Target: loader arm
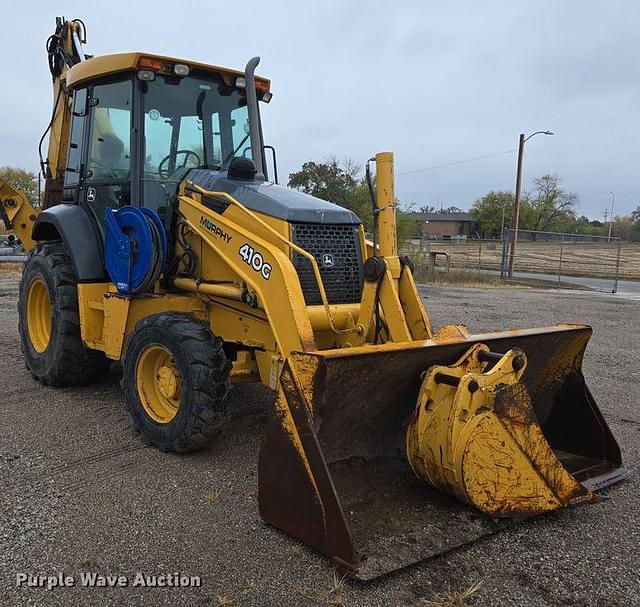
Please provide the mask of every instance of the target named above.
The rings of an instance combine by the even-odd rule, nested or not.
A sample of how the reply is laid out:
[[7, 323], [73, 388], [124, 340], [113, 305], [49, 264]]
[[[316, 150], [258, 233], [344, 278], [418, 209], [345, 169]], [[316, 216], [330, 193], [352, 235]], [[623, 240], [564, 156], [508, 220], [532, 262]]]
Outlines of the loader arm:
[[[365, 268], [365, 284], [361, 303], [354, 307], [329, 305], [318, 264], [314, 257], [267, 224], [228, 193], [208, 191], [187, 180], [181, 187], [179, 210], [190, 229], [219, 254], [235, 275], [239, 276], [256, 296], [255, 306], [264, 311], [277, 343], [280, 355], [285, 359], [295, 352], [313, 351], [319, 349], [313, 333], [322, 327], [332, 333], [335, 345], [345, 347], [380, 341], [403, 342], [427, 339], [432, 336], [431, 325], [419, 295], [409, 267], [395, 255], [396, 250], [385, 246], [395, 238], [388, 237], [382, 244], [381, 252], [389, 255], [368, 260], [369, 268]], [[289, 256], [292, 250], [303, 256], [311, 263], [323, 306], [306, 306], [299, 278]], [[207, 285], [201, 281], [191, 284], [179, 277], [173, 284], [184, 289], [226, 297], [220, 286]], [[244, 222], [209, 208], [204, 204], [203, 199], [217, 199], [238, 209]], [[392, 154], [379, 154], [379, 173], [384, 184], [386, 175], [392, 184], [393, 165]], [[393, 188], [380, 188], [378, 202], [383, 214], [389, 209], [393, 215]], [[393, 221], [382, 224], [381, 235], [395, 229]], [[382, 327], [373, 330], [374, 318], [377, 314]], [[256, 225], [262, 228], [263, 238], [256, 234]]]
[[[293, 351], [308, 351], [316, 349], [312, 327], [306, 311], [305, 301], [296, 272], [288, 257], [280, 248], [226, 217], [207, 208], [192, 196], [181, 195], [179, 199], [179, 210], [192, 231], [199, 235], [207, 246], [214, 248], [226, 263], [257, 296], [256, 306], [266, 313], [280, 352], [286, 357]], [[240, 251], [244, 247], [254, 252], [247, 262]], [[245, 209], [247, 214], [253, 215], [250, 211], [235, 201], [239, 208]], [[198, 286], [202, 293], [206, 293], [202, 281]], [[222, 193], [209, 192], [211, 196], [222, 196]], [[259, 268], [256, 259], [259, 254], [261, 262]]]

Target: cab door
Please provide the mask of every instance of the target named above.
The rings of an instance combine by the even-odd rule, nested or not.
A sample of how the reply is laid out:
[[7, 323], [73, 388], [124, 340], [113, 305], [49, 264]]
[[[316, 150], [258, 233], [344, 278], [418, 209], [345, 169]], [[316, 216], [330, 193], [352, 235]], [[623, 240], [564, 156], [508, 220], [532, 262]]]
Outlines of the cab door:
[[64, 178], [63, 195], [63, 202], [79, 203], [80, 199], [80, 192], [83, 170], [83, 155], [85, 128], [87, 109], [87, 88], [74, 90], [73, 96], [73, 100], [70, 135], [69, 146]]
[[88, 109], [88, 130], [85, 140], [85, 156], [82, 183], [79, 192], [80, 203], [85, 205], [94, 214], [97, 225], [104, 229], [104, 221], [105, 209], [131, 205], [134, 194], [132, 190], [132, 122], [133, 118], [132, 105], [132, 80], [129, 78], [101, 84], [97, 84], [89, 88], [87, 101]]

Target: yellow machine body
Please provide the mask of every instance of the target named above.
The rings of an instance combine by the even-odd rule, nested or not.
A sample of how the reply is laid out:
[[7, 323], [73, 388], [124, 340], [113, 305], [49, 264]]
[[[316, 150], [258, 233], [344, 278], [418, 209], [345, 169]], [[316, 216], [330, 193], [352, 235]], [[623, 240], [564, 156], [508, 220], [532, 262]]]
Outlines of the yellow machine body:
[[[175, 271], [142, 296], [123, 295], [108, 281], [81, 282], [77, 286], [81, 337], [84, 346], [119, 361], [126, 353], [126, 345], [144, 319], [163, 312], [179, 312], [206, 323], [212, 333], [233, 349], [232, 382], [259, 381], [277, 391], [273, 418], [266, 429], [259, 460], [259, 501], [262, 518], [329, 556], [350, 573], [365, 580], [440, 553], [497, 530], [501, 523], [492, 516], [477, 516], [468, 506], [494, 516], [528, 516], [594, 498], [594, 491], [625, 476], [618, 447], [584, 382], [581, 367], [591, 328], [577, 325], [473, 335], [453, 324], [434, 333], [407, 260], [398, 256], [392, 152], [376, 154], [376, 205], [377, 249], [367, 242], [361, 224], [357, 233], [364, 260], [364, 280], [360, 302], [330, 305], [317, 258], [295, 243], [290, 222], [250, 209], [228, 192], [210, 191], [186, 178], [180, 185], [174, 208], [185, 228], [185, 241], [175, 243], [175, 257], [181, 259], [186, 246], [198, 261], [190, 274], [182, 260]], [[149, 397], [144, 408], [157, 423], [170, 423], [180, 406], [180, 378], [173, 361], [160, 349], [148, 348], [149, 370], [140, 370], [135, 378]], [[36, 244], [31, 237], [36, 214], [22, 194], [0, 183], [0, 201], [5, 222], [16, 230], [28, 250]], [[140, 53], [93, 58], [64, 72], [68, 86], [137, 67]], [[292, 257], [303, 257], [311, 267], [322, 304], [308, 305]], [[68, 137], [68, 117], [54, 121], [50, 145], [59, 151]], [[50, 153], [50, 169], [54, 180], [64, 165], [63, 152]], [[238, 253], [245, 246], [262, 255], [256, 267]], [[39, 321], [38, 339], [44, 343], [47, 324]], [[221, 69], [227, 79], [238, 73]]]

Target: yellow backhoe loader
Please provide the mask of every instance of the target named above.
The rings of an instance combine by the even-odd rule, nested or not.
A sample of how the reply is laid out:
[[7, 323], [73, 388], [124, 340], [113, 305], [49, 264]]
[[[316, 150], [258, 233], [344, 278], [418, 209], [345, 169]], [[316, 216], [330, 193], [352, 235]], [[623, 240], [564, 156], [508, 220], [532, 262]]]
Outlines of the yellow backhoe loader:
[[256, 57], [241, 71], [140, 52], [89, 57], [84, 52], [84, 23], [60, 19], [47, 45], [54, 92], [47, 159], [41, 159], [46, 181], [43, 208], [35, 210], [23, 194], [0, 183], [2, 218], [30, 251], [19, 288], [19, 330], [25, 362], [34, 379], [50, 387], [91, 382], [105, 373], [111, 361], [122, 361], [125, 403], [142, 440], [162, 450], [181, 452], [205, 446], [225, 427], [225, 398], [234, 382], [260, 382], [277, 391], [273, 417], [266, 430], [259, 457], [259, 507], [263, 519], [323, 553], [352, 575], [367, 580], [459, 546], [500, 528], [504, 517], [528, 516], [596, 499], [595, 491], [626, 476], [618, 446], [585, 383], [580, 366], [592, 329], [577, 324], [475, 335], [456, 324], [433, 331], [413, 277], [411, 261], [398, 255], [392, 153], [375, 154], [374, 243], [366, 240], [361, 221], [349, 210], [280, 186], [269, 179], [259, 105], [271, 101], [270, 81], [255, 75]]

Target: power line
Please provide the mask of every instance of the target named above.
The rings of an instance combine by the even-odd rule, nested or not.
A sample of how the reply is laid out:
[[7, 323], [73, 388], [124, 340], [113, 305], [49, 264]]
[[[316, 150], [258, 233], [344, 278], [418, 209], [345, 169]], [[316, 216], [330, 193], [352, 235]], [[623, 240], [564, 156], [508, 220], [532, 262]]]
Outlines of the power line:
[[509, 150], [493, 154], [457, 161], [440, 165], [398, 173], [396, 173], [396, 177], [440, 169], [472, 162], [515, 153], [518, 149]]

